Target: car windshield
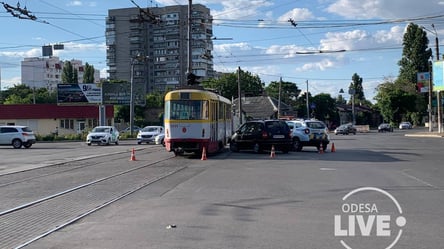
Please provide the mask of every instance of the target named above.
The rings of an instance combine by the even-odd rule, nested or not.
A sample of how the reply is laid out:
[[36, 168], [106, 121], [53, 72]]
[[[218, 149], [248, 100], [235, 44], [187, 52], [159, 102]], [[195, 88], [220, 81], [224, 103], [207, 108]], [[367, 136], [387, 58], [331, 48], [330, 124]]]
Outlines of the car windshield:
[[109, 132], [110, 130], [110, 128], [104, 127], [97, 127], [93, 129], [92, 132]]
[[325, 125], [323, 123], [319, 122], [306, 122], [307, 127], [317, 129], [324, 129], [325, 127]]
[[158, 128], [156, 127], [146, 127], [141, 130], [144, 132], [157, 132], [158, 130]]

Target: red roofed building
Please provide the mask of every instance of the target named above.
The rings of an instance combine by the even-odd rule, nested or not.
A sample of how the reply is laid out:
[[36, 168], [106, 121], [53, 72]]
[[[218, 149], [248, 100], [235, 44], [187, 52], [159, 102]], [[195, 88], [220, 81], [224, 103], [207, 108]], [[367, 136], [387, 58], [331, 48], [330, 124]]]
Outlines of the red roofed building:
[[[45, 135], [50, 134], [57, 129], [59, 134], [59, 135], [74, 134], [79, 133], [86, 129], [90, 129], [99, 124], [99, 107], [95, 105], [68, 106], [52, 104], [20, 104], [16, 105], [0, 105], [0, 125], [25, 125], [30, 127], [36, 134]], [[114, 125], [114, 105], [105, 105], [105, 125]]]

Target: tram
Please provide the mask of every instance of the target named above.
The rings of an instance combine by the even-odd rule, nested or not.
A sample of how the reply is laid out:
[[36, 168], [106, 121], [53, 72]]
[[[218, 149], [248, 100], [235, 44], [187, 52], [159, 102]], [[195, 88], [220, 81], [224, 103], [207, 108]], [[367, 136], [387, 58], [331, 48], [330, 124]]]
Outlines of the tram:
[[231, 101], [226, 98], [215, 93], [201, 88], [190, 88], [186, 89], [179, 89], [168, 92], [165, 96], [165, 110], [164, 114], [165, 136], [164, 140], [166, 151], [173, 152], [177, 155], [182, 155], [185, 153], [190, 153], [201, 154], [205, 147], [206, 153], [214, 153], [222, 150], [229, 141], [232, 134], [232, 122]]

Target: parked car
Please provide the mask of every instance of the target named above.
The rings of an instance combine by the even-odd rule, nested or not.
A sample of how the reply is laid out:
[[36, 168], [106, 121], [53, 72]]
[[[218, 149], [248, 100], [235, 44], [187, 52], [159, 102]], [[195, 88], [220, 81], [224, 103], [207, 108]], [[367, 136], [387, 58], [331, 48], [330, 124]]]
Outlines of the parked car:
[[241, 150], [252, 150], [257, 153], [260, 153], [265, 150], [271, 150], [273, 146], [275, 150], [287, 153], [291, 150], [292, 146], [291, 132], [289, 127], [284, 120], [256, 120], [254, 121], [249, 121], [241, 125], [232, 136], [230, 142], [230, 151], [237, 152]]
[[33, 145], [32, 144], [36, 143], [36, 139], [35, 135], [31, 129], [29, 127], [25, 126], [0, 126], [0, 145], [12, 145], [14, 149], [15, 148], [18, 149], [22, 147], [23, 145], [25, 148], [29, 148]]
[[345, 135], [352, 134], [356, 135], [357, 129], [351, 124], [345, 124], [341, 125], [334, 130], [335, 135], [341, 134]]
[[102, 145], [100, 144], [108, 145], [111, 143], [115, 143], [117, 146], [119, 143], [119, 133], [117, 129], [113, 126], [98, 126], [93, 128], [91, 132], [88, 133], [86, 141], [87, 145], [89, 146], [92, 144], [97, 144]]
[[288, 120], [287, 123], [292, 130], [293, 142], [293, 150], [298, 151], [302, 151], [304, 146], [315, 146], [318, 150], [322, 147], [325, 152], [330, 141], [328, 133], [328, 129], [326, 125], [322, 121], [316, 120]]
[[378, 128], [378, 132], [393, 132], [393, 127], [389, 124], [387, 123], [383, 123], [379, 125]]
[[412, 124], [409, 122], [401, 122], [399, 125], [399, 129], [412, 129]]
[[[129, 133], [130, 131], [130, 127], [128, 127], [120, 131], [120, 134], [125, 133]], [[141, 128], [137, 126], [133, 126], [133, 131], [134, 133], [138, 133], [138, 132]]]
[[160, 126], [147, 126], [138, 131], [137, 138], [137, 144], [154, 142], [155, 137], [160, 134], [163, 133], [164, 133], [164, 127]]
[[154, 142], [156, 145], [160, 145], [160, 144], [164, 146], [165, 146], [164, 137], [165, 137], [165, 133], [162, 133], [158, 135], [154, 138]]

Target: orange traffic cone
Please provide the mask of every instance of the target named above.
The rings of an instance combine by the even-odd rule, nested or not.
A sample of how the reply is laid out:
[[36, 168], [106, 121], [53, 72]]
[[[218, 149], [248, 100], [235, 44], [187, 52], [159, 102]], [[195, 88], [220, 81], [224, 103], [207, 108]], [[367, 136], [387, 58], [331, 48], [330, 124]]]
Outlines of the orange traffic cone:
[[135, 154], [135, 150], [133, 147], [131, 154], [130, 161], [136, 161]]
[[319, 147], [319, 154], [323, 154], [324, 152], [322, 142]]
[[274, 145], [272, 145], [271, 150], [270, 158], [274, 158], [275, 156], [275, 149]]
[[202, 152], [202, 155], [201, 160], [207, 160], [206, 149], [204, 145]]
[[331, 150], [331, 152], [335, 152], [336, 151], [334, 143], [332, 143]]

